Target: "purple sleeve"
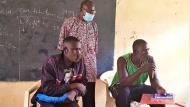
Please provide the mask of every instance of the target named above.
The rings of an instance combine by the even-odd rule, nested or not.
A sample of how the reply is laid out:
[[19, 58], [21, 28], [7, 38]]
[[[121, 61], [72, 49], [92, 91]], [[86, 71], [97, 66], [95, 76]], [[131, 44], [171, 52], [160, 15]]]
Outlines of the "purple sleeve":
[[42, 88], [42, 92], [47, 95], [52, 96], [57, 96], [62, 95], [66, 92], [70, 90], [70, 88], [69, 84], [57, 85], [56, 84], [56, 68], [54, 60], [50, 58], [51, 59], [48, 59], [47, 63], [43, 65], [45, 66], [42, 67], [42, 75], [41, 80]]

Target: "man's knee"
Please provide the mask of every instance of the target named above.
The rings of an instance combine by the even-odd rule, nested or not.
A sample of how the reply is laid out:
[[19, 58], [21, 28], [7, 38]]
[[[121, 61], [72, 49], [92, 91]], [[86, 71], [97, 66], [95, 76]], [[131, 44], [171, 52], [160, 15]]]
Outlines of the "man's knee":
[[119, 87], [118, 92], [118, 96], [116, 98], [116, 107], [125, 107], [129, 105], [130, 104], [130, 100], [129, 95], [130, 95], [130, 91], [129, 87], [121, 87], [123, 86]]
[[149, 86], [142, 86], [144, 87], [143, 90], [144, 92], [142, 93], [152, 94], [156, 93], [156, 91], [153, 87]]
[[119, 97], [120, 96], [124, 96], [128, 97], [130, 95], [130, 91], [129, 87], [126, 87], [120, 86], [118, 90]]

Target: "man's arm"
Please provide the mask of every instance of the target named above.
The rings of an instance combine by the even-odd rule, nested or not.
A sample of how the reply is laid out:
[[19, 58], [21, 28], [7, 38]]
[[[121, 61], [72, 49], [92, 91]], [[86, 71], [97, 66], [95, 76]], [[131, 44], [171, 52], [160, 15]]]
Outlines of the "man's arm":
[[122, 57], [120, 57], [117, 62], [117, 68], [119, 76], [120, 82], [121, 85], [125, 86], [132, 85], [135, 80], [139, 77], [142, 71], [142, 69], [138, 69], [138, 71], [129, 76], [127, 70], [127, 64], [126, 60]]
[[97, 55], [98, 53], [98, 27], [96, 23], [95, 23], [94, 27], [95, 33], [95, 51]]
[[61, 86], [56, 85], [57, 81], [56, 80], [56, 72], [54, 66], [55, 68], [54, 61], [52, 59], [48, 59], [47, 63], [43, 65], [42, 70], [42, 74], [41, 81], [43, 94], [44, 92], [46, 95], [53, 96], [64, 94], [65, 92], [71, 89], [69, 85], [70, 84], [59, 85]]
[[[153, 70], [148, 71], [149, 76], [151, 85], [158, 93], [165, 93], [165, 89], [159, 84], [159, 81], [157, 77], [156, 70], [155, 69]], [[152, 63], [156, 68], [155, 63], [153, 57], [149, 57], [149, 61], [147, 62]]]

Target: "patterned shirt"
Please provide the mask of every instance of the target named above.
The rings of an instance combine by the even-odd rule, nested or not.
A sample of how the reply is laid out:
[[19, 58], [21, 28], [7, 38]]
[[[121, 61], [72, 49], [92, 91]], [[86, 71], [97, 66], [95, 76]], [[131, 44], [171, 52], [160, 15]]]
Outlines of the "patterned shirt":
[[68, 36], [72, 36], [76, 37], [80, 40], [82, 47], [82, 54], [84, 57], [85, 62], [87, 71], [87, 76], [88, 82], [95, 82], [96, 78], [96, 56], [98, 48], [98, 32], [97, 25], [94, 21], [90, 22], [86, 22], [82, 20], [78, 17], [71, 17], [67, 19], [66, 18], [61, 28], [61, 31], [59, 36], [58, 47], [56, 47], [60, 50], [63, 50], [63, 42], [64, 38]]
[[82, 58], [78, 63], [73, 63], [71, 67], [66, 69], [65, 67], [64, 69], [64, 64], [65, 64], [63, 60], [63, 55], [61, 54], [57, 54], [59, 55], [55, 55], [48, 58], [46, 63], [43, 65], [42, 69], [41, 86], [39, 90], [38, 91], [50, 96], [60, 96], [67, 92], [71, 90], [70, 85], [70, 84], [74, 82], [73, 79], [74, 77], [79, 76], [81, 77], [80, 81], [74, 81], [77, 82], [85, 84], [86, 82], [86, 71], [84, 61]]

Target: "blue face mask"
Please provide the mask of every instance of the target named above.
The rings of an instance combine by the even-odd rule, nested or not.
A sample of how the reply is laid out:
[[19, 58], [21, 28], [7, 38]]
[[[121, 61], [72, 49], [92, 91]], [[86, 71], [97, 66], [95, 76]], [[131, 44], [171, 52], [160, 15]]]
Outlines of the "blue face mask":
[[83, 17], [84, 20], [88, 22], [92, 21], [94, 17], [94, 15], [87, 12], [86, 12], [84, 16]]

